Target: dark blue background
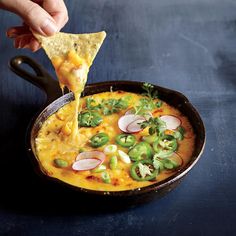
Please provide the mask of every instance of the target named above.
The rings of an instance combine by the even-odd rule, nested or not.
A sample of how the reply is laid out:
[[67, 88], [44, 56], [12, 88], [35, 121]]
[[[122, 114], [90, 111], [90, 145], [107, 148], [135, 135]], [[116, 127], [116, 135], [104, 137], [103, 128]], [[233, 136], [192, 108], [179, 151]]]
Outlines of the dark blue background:
[[236, 1], [232, 0], [130, 0], [66, 0], [70, 19], [63, 31], [77, 33], [106, 30], [107, 38], [91, 69], [88, 82], [115, 80], [141, 80], [177, 90], [185, 94], [200, 112], [206, 126], [207, 142], [202, 158], [179, 186], [163, 198], [134, 208], [117, 211], [102, 211], [88, 207], [87, 211], [78, 207], [79, 196], [67, 195], [53, 186], [43, 183], [34, 173], [24, 151], [24, 137], [27, 124], [44, 101], [44, 96], [41, 91], [9, 71], [7, 64], [10, 58], [19, 54], [29, 55], [42, 64], [55, 76], [51, 64], [42, 50], [34, 54], [26, 50], [14, 49], [10, 40], [5, 37], [6, 28], [19, 24], [19, 18], [8, 12], [0, 11], [0, 128], [1, 132], [0, 167], [0, 235], [135, 235], [236, 235], [236, 147], [235, 143], [236, 121]]

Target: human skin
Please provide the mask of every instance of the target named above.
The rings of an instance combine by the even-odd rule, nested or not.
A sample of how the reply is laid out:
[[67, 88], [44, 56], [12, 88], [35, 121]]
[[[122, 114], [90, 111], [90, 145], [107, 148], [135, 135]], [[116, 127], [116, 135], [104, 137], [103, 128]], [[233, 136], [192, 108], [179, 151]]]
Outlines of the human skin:
[[0, 0], [0, 8], [6, 10], [10, 11], [16, 14], [22, 18], [23, 24], [18, 26], [14, 26], [8, 29], [6, 33], [8, 37], [14, 39], [14, 46], [17, 48], [28, 48], [33, 51], [37, 51], [40, 47], [40, 45], [31, 32], [34, 31], [45, 36], [50, 36], [59, 31], [64, 27], [68, 20], [68, 12], [63, 0], [4, 0]]

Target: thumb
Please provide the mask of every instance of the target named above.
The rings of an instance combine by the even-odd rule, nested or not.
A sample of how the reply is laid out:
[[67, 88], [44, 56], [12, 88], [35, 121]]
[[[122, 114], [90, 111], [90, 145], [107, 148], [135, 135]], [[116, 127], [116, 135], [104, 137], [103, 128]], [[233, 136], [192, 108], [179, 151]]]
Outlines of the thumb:
[[34, 31], [38, 32], [38, 33], [43, 35], [48, 36], [52, 35], [58, 31], [58, 29], [54, 20], [45, 10], [36, 3], [33, 2], [29, 0], [23, 0], [19, 1], [12, 1], [16, 3], [11, 6], [12, 10], [13, 11], [20, 16], [29, 27]]

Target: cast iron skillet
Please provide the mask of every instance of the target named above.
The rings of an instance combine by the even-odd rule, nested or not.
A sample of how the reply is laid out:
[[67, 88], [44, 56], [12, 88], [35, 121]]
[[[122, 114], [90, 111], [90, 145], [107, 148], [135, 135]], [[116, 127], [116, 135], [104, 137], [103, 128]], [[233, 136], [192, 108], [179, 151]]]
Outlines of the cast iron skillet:
[[[155, 86], [158, 91], [160, 99], [177, 108], [189, 119], [194, 129], [196, 136], [196, 142], [194, 151], [190, 161], [184, 168], [180, 169], [177, 173], [165, 180], [143, 188], [139, 189], [114, 192], [107, 192], [91, 190], [72, 186], [52, 177], [47, 176], [40, 168], [37, 158], [34, 140], [37, 136], [39, 130], [41, 126], [46, 119], [60, 108], [74, 99], [74, 98], [72, 93], [68, 93], [63, 96], [62, 95], [58, 82], [51, 77], [45, 70], [43, 67], [30, 58], [25, 56], [16, 56], [10, 60], [9, 65], [10, 69], [18, 75], [28, 81], [34, 84], [43, 90], [47, 96], [46, 102], [43, 108], [32, 121], [29, 126], [27, 133], [26, 148], [35, 169], [39, 174], [47, 179], [56, 181], [64, 186], [73, 188], [81, 193], [86, 193], [90, 195], [94, 195], [96, 198], [101, 197], [106, 199], [115, 197], [119, 198], [135, 200], [152, 199], [154, 197], [159, 197], [167, 193], [177, 186], [184, 176], [189, 172], [199, 159], [203, 151], [205, 143], [205, 129], [202, 121], [197, 111], [183, 94], [163, 87]], [[88, 84], [83, 92], [83, 96], [108, 91], [112, 88], [113, 91], [120, 90], [131, 92], [139, 93], [143, 92], [141, 87], [144, 82], [120, 81], [111, 81], [107, 82], [104, 82], [92, 84]], [[35, 73], [31, 73], [22, 67], [23, 64], [26, 64], [32, 68]]]

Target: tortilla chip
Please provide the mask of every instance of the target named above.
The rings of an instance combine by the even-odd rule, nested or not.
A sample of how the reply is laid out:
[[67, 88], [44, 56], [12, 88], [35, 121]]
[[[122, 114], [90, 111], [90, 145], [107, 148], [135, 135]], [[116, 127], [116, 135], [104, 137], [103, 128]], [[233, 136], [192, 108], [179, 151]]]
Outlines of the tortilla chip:
[[104, 40], [106, 36], [106, 35], [105, 31], [100, 31], [102, 32], [83, 34], [71, 34], [60, 32], [57, 33], [52, 36], [46, 37], [40, 35], [36, 33], [33, 33], [40, 43], [48, 56], [50, 60], [54, 57], [57, 56], [63, 56], [67, 54], [70, 50], [75, 50], [77, 53], [81, 58], [85, 59], [89, 66], [91, 65]]

